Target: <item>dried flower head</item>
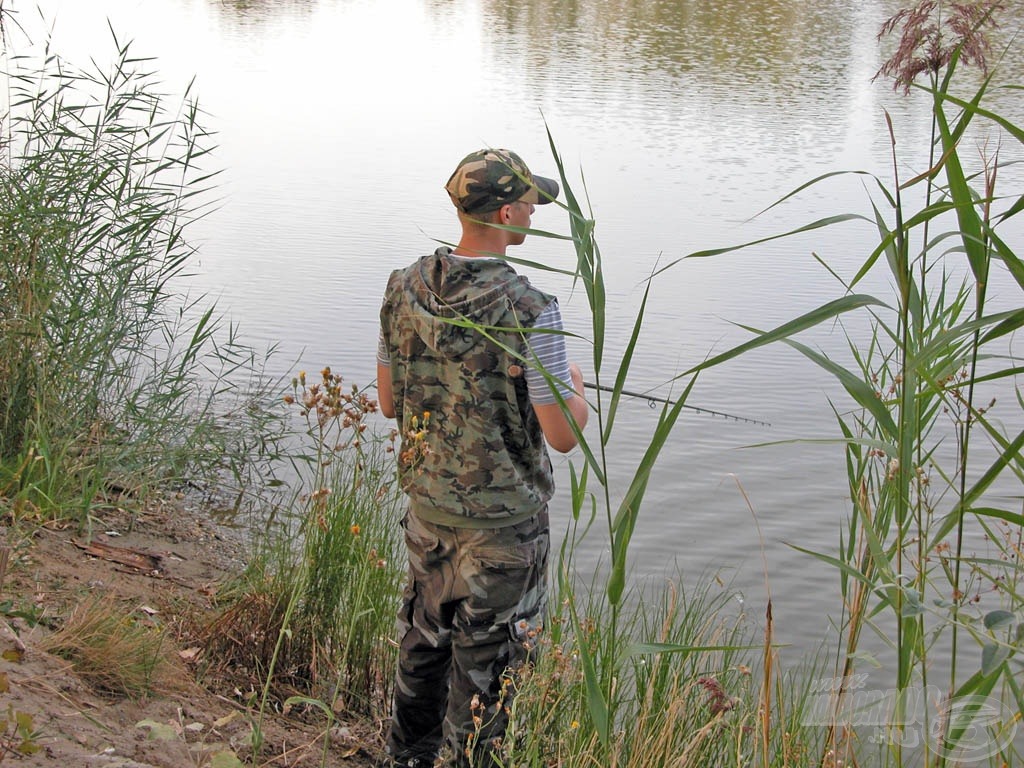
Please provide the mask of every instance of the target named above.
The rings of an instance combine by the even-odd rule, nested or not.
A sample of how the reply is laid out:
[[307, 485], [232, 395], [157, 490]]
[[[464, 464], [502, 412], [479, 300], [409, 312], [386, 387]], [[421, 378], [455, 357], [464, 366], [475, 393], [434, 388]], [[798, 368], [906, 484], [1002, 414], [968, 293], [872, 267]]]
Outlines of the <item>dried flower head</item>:
[[735, 698], [730, 697], [720, 682], [714, 677], [702, 677], [696, 681], [705, 691], [707, 695], [707, 705], [712, 715], [716, 716], [732, 710], [738, 702]]
[[884, 23], [878, 35], [879, 39], [886, 37], [899, 30], [899, 44], [894, 54], [884, 63], [875, 76], [893, 77], [895, 90], [901, 88], [907, 93], [917, 77], [923, 73], [935, 75], [951, 61], [955, 51], [959, 50], [960, 61], [967, 65], [976, 66], [984, 72], [988, 70], [987, 59], [990, 49], [988, 32], [997, 26], [995, 15], [1004, 8], [1001, 0], [980, 0], [964, 3], [941, 3], [936, 0], [922, 0], [914, 6], [901, 10]]
[[333, 452], [338, 452], [350, 446], [358, 448], [360, 444], [358, 437], [367, 430], [366, 416], [379, 411], [378, 403], [353, 384], [350, 392], [343, 391], [343, 377], [333, 373], [329, 365], [321, 369], [321, 381], [307, 385], [306, 371], [300, 371], [298, 376], [292, 379], [293, 393], [282, 397], [287, 405], [298, 404], [301, 415], [306, 418], [312, 430], [316, 431], [322, 444], [328, 448], [328, 438], [339, 431], [350, 431], [355, 439], [350, 441], [333, 441]]
[[431, 415], [429, 411], [425, 411], [421, 418], [415, 414], [410, 418], [409, 425], [404, 434], [402, 444], [402, 449], [399, 455], [399, 464], [401, 472], [407, 472], [415, 469], [419, 472], [423, 471], [422, 465], [425, 460], [432, 452], [431, 448], [427, 441], [428, 433], [431, 422]]

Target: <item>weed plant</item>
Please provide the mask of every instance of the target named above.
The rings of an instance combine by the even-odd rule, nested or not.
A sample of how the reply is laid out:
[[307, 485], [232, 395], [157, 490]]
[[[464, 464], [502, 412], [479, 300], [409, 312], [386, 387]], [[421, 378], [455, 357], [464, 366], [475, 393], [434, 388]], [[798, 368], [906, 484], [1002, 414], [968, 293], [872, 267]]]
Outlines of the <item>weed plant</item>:
[[46, 51], [41, 61], [13, 55], [6, 79], [11, 107], [1, 120], [5, 130], [0, 179], [0, 497], [7, 497], [17, 517], [73, 518], [84, 525], [103, 491], [138, 497], [144, 489], [187, 479], [198, 483], [223, 470], [240, 470], [271, 443], [254, 405], [266, 389], [240, 394], [258, 380], [256, 357], [199, 301], [178, 296], [176, 280], [194, 253], [185, 236], [188, 225], [208, 209], [214, 172], [206, 169], [213, 143], [190, 88], [179, 106], [162, 95], [149, 61], [136, 56], [115, 37], [116, 59], [109, 71], [79, 70]]
[[[5, 757], [10, 756], [20, 760], [40, 752], [43, 748], [38, 742], [42, 734], [40, 730], [36, 728], [32, 715], [8, 705], [5, 718], [0, 718], [0, 764], [4, 761]], [[0, 680], [0, 686], [6, 693], [6, 677]]]
[[[296, 397], [315, 447], [310, 466], [312, 491], [305, 500], [306, 512], [299, 526], [306, 567], [306, 594], [297, 613], [297, 624], [307, 627], [334, 671], [336, 691], [333, 700], [347, 709], [367, 714], [388, 706], [394, 657], [390, 643], [404, 561], [398, 514], [398, 496], [394, 486], [393, 447], [396, 434], [382, 440], [368, 432], [367, 416], [377, 411], [377, 403], [356, 386], [345, 388], [341, 377], [324, 368], [320, 382], [307, 387], [300, 373]], [[316, 653], [311, 671], [316, 679]]]
[[285, 703], [309, 705], [316, 711], [383, 718], [389, 707], [395, 656], [391, 641], [404, 567], [404, 553], [400, 536], [398, 495], [394, 487], [393, 435], [382, 438], [371, 433], [366, 420], [377, 407], [366, 391], [344, 387], [342, 377], [325, 368], [317, 382], [307, 382], [305, 372], [294, 379], [294, 393], [285, 397], [286, 405], [297, 408], [306, 425], [307, 448], [298, 452], [296, 469], [301, 487], [292, 509], [266, 528], [257, 544], [259, 552], [237, 583], [222, 592], [223, 610], [208, 630], [212, 649], [221, 661], [239, 667], [251, 679], [262, 679], [262, 690], [257, 694], [260, 711]]

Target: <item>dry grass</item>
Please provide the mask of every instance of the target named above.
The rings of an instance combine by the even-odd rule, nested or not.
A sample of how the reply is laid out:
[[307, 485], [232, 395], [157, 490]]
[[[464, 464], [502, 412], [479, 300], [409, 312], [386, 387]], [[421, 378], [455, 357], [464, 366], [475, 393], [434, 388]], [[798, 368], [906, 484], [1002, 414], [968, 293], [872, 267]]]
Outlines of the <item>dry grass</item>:
[[899, 31], [898, 48], [882, 66], [876, 76], [892, 77], [894, 89], [901, 89], [907, 94], [919, 75], [929, 73], [934, 76], [949, 65], [955, 52], [959, 52], [961, 62], [965, 65], [972, 65], [987, 73], [991, 47], [987, 31], [997, 26], [995, 16], [1005, 10], [1003, 3], [998, 0], [981, 0], [975, 3], [941, 3], [934, 0], [921, 0], [913, 6], [901, 10], [883, 24], [878, 37], [882, 39]]
[[283, 644], [278, 646], [286, 621], [287, 599], [279, 589], [268, 583], [252, 585], [250, 590], [232, 598], [230, 604], [214, 616], [199, 632], [208, 658], [217, 660], [208, 672], [216, 676], [233, 680], [243, 687], [258, 688], [261, 678], [266, 678], [275, 657], [278, 661], [274, 672], [275, 688], [282, 699], [298, 692], [306, 692], [310, 676], [309, 663], [315, 652], [310, 646], [310, 638], [303, 633], [286, 632]]
[[134, 611], [125, 611], [120, 604], [108, 595], [98, 594], [88, 598], [75, 608], [62, 627], [40, 643], [43, 650], [70, 661], [77, 675], [97, 692], [138, 699], [182, 690], [182, 681], [187, 678], [175, 649], [163, 629], [150, 623], [149, 617]]

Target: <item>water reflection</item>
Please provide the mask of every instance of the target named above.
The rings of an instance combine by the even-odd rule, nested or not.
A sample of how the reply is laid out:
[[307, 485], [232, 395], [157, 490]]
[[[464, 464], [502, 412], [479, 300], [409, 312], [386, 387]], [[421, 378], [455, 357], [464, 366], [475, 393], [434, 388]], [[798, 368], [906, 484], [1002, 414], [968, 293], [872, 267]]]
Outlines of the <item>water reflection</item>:
[[702, 69], [729, 78], [752, 71], [763, 74], [798, 58], [800, 47], [797, 43], [808, 17], [813, 17], [819, 4], [784, 2], [701, 2], [697, 0], [644, 2], [640, 0], [601, 3], [579, 2], [546, 2], [506, 3], [495, 0], [485, 0], [482, 4], [494, 44], [507, 35], [517, 37], [525, 48], [539, 52], [565, 48], [572, 52], [586, 49], [612, 61], [628, 63], [628, 71], [648, 72], [654, 70], [676, 74]]
[[288, 18], [298, 19], [312, 16], [322, 4], [319, 0], [207, 0], [210, 8], [218, 20], [236, 25], [241, 29], [257, 32], [265, 28], [278, 25]]
[[[479, 25], [482, 52], [513, 73], [522, 67], [540, 72], [554, 67], [571, 70], [579, 79], [601, 78], [610, 68], [623, 75], [683, 75], [696, 72], [706, 82], [742, 87], [796, 82], [806, 88], [833, 86], [832, 76], [849, 71], [853, 58], [875, 59], [872, 42], [883, 21], [910, 0], [877, 0], [856, 4], [855, 9], [841, 0], [760, 0], [754, 3], [743, 0], [615, 0], [595, 4], [587, 0], [480, 0], [476, 3], [445, 0], [391, 2], [388, 13], [394, 18], [421, 8], [442, 25]], [[216, 17], [253, 29], [280, 24], [284, 19], [308, 17], [363, 5], [366, 0], [205, 0]], [[1003, 66], [1016, 70], [1021, 60], [1020, 51], [1010, 47]], [[1015, 20], [1023, 10], [1020, 0], [1010, 0], [1004, 19]], [[1008, 44], [1017, 30], [1013, 23], [1006, 24], [996, 46]], [[388, 57], [401, 56], [400, 52], [387, 51]], [[451, 74], [458, 77], [457, 58]]]

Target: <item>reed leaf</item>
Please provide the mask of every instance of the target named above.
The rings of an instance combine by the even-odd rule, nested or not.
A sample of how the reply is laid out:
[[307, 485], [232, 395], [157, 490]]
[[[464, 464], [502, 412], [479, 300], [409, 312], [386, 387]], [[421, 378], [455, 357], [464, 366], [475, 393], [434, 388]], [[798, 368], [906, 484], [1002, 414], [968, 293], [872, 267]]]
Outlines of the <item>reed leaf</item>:
[[957, 715], [947, 726], [943, 739], [944, 749], [951, 751], [956, 749], [965, 734], [972, 733], [975, 727], [973, 723], [975, 717], [990, 696], [1005, 669], [1005, 659], [993, 668], [987, 672], [980, 669], [959, 687], [947, 703], [948, 708], [956, 707], [958, 700], [966, 700], [956, 711]]
[[963, 496], [949, 513], [939, 521], [929, 540], [929, 549], [933, 548], [947, 536], [957, 525], [963, 515], [972, 509], [973, 502], [983, 494], [1002, 473], [1003, 469], [1011, 463], [1019, 454], [1024, 445], [1024, 430], [1016, 436], [1012, 442], [1007, 443], [1001, 454]]
[[[970, 508], [970, 514], [977, 516], [1003, 520], [1015, 526], [1024, 527], [1024, 514], [1002, 509], [990, 507], [979, 507], [975, 506]], [[1007, 564], [1003, 561], [998, 561], [998, 564], [1003, 566]]]
[[847, 312], [868, 306], [888, 306], [870, 295], [853, 294], [839, 298], [760, 335], [756, 338], [736, 346], [731, 349], [712, 357], [674, 377], [674, 379], [682, 378], [718, 365], [753, 350], [773, 343], [814, 327]]
[[648, 281], [634, 323], [632, 332], [623, 354], [616, 376], [611, 399], [606, 411], [607, 416], [601, 443], [607, 444], [611, 438], [613, 426], [619, 403], [640, 334], [650, 290], [650, 283]]
[[[981, 97], [984, 89], [980, 89], [969, 102], [946, 91], [938, 90], [934, 95], [942, 101], [951, 103], [961, 108], [969, 115], [982, 117], [998, 125], [1021, 143], [1024, 143], [1024, 130], [1002, 115], [980, 107]], [[1020, 86], [1004, 86], [1008, 89], [1020, 89]]]
[[737, 645], [690, 645], [670, 643], [644, 642], [628, 644], [625, 652], [627, 656], [642, 656], [656, 654], [682, 654], [727, 651], [752, 650], [757, 651], [762, 650], [763, 646], [759, 644]]
[[867, 176], [873, 180], [881, 193], [886, 197], [890, 205], [895, 207], [896, 203], [894, 199], [880, 179], [874, 174], [866, 171], [858, 170], [846, 170], [842, 171], [833, 171], [818, 176], [800, 185], [777, 200], [769, 206], [758, 213], [754, 218], [758, 217], [778, 206], [802, 192], [822, 182], [835, 177], [851, 175], [856, 176], [860, 175]]
[[[587, 708], [598, 736], [605, 748], [609, 747], [612, 715], [609, 703], [605, 695], [598, 672], [596, 657], [587, 642], [581, 641], [577, 645], [585, 682]], [[570, 618], [576, 637], [581, 638], [586, 636], [574, 601], [570, 599], [568, 603]], [[563, 592], [567, 584], [563, 579]]]
[[686, 400], [697, 378], [693, 377], [682, 394], [671, 407], [666, 405], [663, 409], [653, 435], [636, 471], [612, 523], [612, 571], [608, 580], [607, 593], [611, 605], [618, 605], [625, 587], [627, 554], [629, 545], [649, 479], [658, 457], [684, 408]]
[[1017, 283], [1018, 287], [1024, 288], [1024, 261], [1017, 257], [1010, 248], [995, 232], [991, 227], [986, 227], [986, 236], [992, 246], [992, 256], [1001, 260], [1004, 264], [1011, 275]]
[[849, 221], [871, 221], [861, 214], [841, 214], [834, 216], [823, 218], [784, 233], [761, 238], [738, 245], [697, 251], [688, 254], [672, 261], [655, 272], [651, 277], [656, 277], [667, 270], [688, 259], [712, 257], [729, 253], [807, 232], [832, 226]]
[[875, 586], [875, 581], [867, 575], [863, 573], [861, 569], [849, 561], [819, 552], [790, 543], [786, 545], [794, 550], [810, 556], [835, 568], [844, 576], [852, 579], [872, 588]]
[[[876, 390], [859, 376], [824, 355], [792, 339], [784, 338], [782, 341], [834, 376], [856, 403], [872, 415], [888, 440], [883, 447], [888, 452], [892, 451], [899, 436], [897, 427], [885, 403], [879, 398]], [[754, 333], [763, 333], [756, 329], [745, 326], [740, 326]]]
[[[975, 278], [982, 286], [987, 282], [989, 262], [983, 234], [983, 228], [980, 217], [975, 209], [973, 196], [966, 180], [958, 155], [955, 151], [949, 151], [945, 156], [945, 171], [952, 199], [955, 204], [957, 216], [967, 257]], [[970, 111], [965, 112], [960, 122], [951, 128], [942, 109], [936, 109], [934, 113], [944, 149], [949, 150], [953, 149], [965, 130], [970, 119], [974, 113]], [[988, 82], [987, 78], [985, 83], [977, 92], [972, 102], [976, 105], [980, 100]]]
[[979, 338], [977, 343], [980, 348], [990, 342], [1016, 330], [1024, 324], [1024, 310], [1010, 310], [965, 321], [937, 333], [931, 339], [923, 339], [923, 344], [916, 350], [908, 350], [905, 364], [908, 370], [914, 372], [929, 365], [937, 358], [955, 349], [966, 339], [981, 331], [986, 331]]

